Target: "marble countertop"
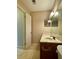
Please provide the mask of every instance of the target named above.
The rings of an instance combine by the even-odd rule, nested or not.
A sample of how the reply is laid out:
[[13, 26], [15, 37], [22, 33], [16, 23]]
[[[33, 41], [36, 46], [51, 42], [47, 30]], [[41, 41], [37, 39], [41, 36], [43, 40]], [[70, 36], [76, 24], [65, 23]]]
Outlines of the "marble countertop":
[[40, 42], [44, 42], [53, 43], [62, 43], [62, 41], [61, 41], [56, 38], [55, 37], [55, 41], [52, 36], [51, 38], [49, 34], [42, 34], [42, 36]]

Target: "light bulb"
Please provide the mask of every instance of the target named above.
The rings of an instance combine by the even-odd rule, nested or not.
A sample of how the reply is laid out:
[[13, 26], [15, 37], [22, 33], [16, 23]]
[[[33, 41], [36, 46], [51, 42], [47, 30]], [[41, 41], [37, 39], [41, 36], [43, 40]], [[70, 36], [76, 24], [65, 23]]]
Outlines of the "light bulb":
[[51, 12], [50, 17], [54, 15], [54, 12]]
[[58, 12], [55, 12], [54, 16], [58, 16]]

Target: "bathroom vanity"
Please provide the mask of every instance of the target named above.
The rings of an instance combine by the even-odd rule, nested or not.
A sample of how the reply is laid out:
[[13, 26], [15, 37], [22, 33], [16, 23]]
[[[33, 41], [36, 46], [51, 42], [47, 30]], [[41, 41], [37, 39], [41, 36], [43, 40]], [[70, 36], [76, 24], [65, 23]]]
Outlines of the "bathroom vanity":
[[58, 59], [57, 52], [57, 46], [62, 44], [63, 43], [54, 37], [49, 36], [51, 35], [43, 34], [40, 41], [40, 59]]

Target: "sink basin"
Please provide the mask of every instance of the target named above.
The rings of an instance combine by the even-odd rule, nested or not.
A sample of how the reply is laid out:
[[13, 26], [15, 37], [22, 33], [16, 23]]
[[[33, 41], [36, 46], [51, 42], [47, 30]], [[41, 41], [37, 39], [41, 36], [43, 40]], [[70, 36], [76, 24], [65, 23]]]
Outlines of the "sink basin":
[[55, 37], [53, 36], [49, 36], [51, 37], [47, 37], [44, 39], [50, 39], [50, 40], [54, 39], [55, 41]]
[[41, 39], [40, 42], [44, 42], [53, 43], [60, 43], [62, 42], [58, 40], [55, 36], [51, 36], [49, 35], [43, 34]]
[[45, 39], [49, 39], [52, 40], [54, 38], [50, 37], [46, 37]]

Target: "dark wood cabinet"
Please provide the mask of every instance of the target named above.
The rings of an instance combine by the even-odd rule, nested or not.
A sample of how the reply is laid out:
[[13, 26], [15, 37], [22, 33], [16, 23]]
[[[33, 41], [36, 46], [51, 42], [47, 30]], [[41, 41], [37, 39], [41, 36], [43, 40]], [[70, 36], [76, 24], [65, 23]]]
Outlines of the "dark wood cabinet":
[[47, 43], [43, 42], [45, 43], [41, 42], [40, 43], [40, 59], [58, 59], [57, 52], [56, 53], [57, 47], [57, 45], [61, 45], [61, 43]]

